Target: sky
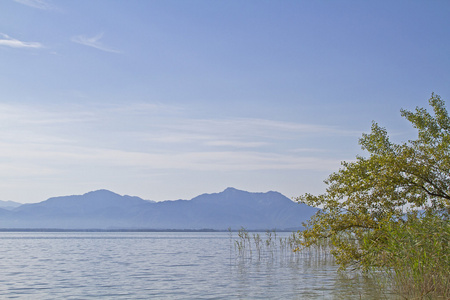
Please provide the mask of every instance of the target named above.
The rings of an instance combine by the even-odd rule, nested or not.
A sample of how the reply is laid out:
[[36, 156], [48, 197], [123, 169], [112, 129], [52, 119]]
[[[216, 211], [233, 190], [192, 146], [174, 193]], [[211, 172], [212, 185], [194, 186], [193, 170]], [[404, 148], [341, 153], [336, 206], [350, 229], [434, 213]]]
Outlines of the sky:
[[155, 201], [192, 198], [203, 193], [215, 193], [231, 187], [252, 192], [277, 191], [290, 198], [306, 193], [323, 193], [326, 187], [323, 181], [340, 167], [340, 162], [354, 160], [357, 155], [365, 155], [357, 143], [363, 132], [369, 132], [373, 121], [386, 128], [393, 140], [404, 141], [415, 136], [415, 130], [400, 115], [400, 109], [414, 110], [417, 106], [428, 108], [428, 100], [433, 92], [445, 99], [450, 101], [450, 1], [419, 1], [351, 1], [185, 0], [1, 0], [0, 5], [0, 199], [26, 203], [39, 202], [55, 196], [79, 194], [102, 189]]

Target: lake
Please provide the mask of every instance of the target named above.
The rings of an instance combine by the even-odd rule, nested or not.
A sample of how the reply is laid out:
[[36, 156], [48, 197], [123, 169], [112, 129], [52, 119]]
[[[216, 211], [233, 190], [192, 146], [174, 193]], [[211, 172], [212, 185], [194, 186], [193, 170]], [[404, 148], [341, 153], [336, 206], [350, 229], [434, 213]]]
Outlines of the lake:
[[[368, 281], [361, 277], [351, 280], [337, 273], [338, 268], [331, 257], [321, 255], [320, 260], [315, 253], [294, 254], [290, 251], [275, 248], [257, 252], [254, 248], [251, 254], [239, 255], [234, 242], [237, 238], [237, 233], [219, 232], [70, 232], [0, 232], [0, 298], [33, 299], [194, 299], [380, 299], [383, 295]], [[289, 234], [277, 233], [282, 237]]]

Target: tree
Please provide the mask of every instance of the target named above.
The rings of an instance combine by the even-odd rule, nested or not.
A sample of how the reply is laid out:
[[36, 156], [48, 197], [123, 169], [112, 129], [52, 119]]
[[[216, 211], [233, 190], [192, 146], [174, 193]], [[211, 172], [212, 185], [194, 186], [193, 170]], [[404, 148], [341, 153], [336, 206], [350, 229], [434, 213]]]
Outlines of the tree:
[[[368, 157], [357, 156], [355, 162], [343, 162], [340, 170], [331, 174], [325, 182], [327, 186], [326, 192], [319, 195], [304, 194], [296, 199], [296, 201], [323, 208], [304, 225], [306, 229], [300, 233], [303, 239], [302, 246], [307, 247], [320, 243], [324, 239], [328, 239], [334, 245], [332, 253], [343, 268], [353, 263], [363, 268], [385, 263], [383, 259], [383, 245], [389, 237], [388, 232], [393, 225], [405, 224], [419, 210], [443, 220], [448, 220], [450, 209], [450, 119], [443, 100], [433, 93], [428, 103], [433, 108], [433, 115], [423, 108], [418, 108], [413, 112], [401, 109], [401, 115], [407, 119], [418, 132], [417, 139], [398, 144], [390, 141], [386, 129], [373, 122], [371, 132], [362, 136], [359, 141], [362, 149], [370, 153]], [[404, 213], [409, 210], [409, 217]]]

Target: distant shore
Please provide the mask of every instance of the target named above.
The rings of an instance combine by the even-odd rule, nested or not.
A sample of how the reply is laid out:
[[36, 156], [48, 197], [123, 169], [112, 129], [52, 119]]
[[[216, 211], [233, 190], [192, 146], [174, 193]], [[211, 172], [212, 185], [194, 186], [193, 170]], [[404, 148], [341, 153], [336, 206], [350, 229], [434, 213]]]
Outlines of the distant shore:
[[[70, 229], [48, 228], [0, 228], [0, 232], [181, 232], [179, 233], [186, 232], [228, 232], [228, 229], [221, 230], [209, 229], [94, 229]], [[264, 232], [268, 231], [285, 232], [292, 232], [300, 229], [262, 229], [260, 230], [246, 230], [249, 232]], [[238, 232], [240, 229], [232, 229], [231, 232]]]

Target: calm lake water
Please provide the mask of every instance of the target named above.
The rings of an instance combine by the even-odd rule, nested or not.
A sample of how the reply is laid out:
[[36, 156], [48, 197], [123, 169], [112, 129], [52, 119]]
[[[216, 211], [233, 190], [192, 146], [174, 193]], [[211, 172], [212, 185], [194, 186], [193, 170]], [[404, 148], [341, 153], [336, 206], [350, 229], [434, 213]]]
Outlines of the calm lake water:
[[331, 258], [319, 259], [313, 254], [294, 255], [289, 251], [276, 250], [262, 252], [259, 257], [254, 248], [252, 255], [239, 256], [234, 246], [237, 234], [230, 239], [229, 232], [211, 233], [97, 232], [68, 233], [46, 232], [42, 233], [30, 232], [0, 232], [0, 298], [37, 299], [90, 299], [94, 298], [115, 299], [381, 299], [382, 294], [362, 278], [350, 280], [336, 272], [337, 267]]

